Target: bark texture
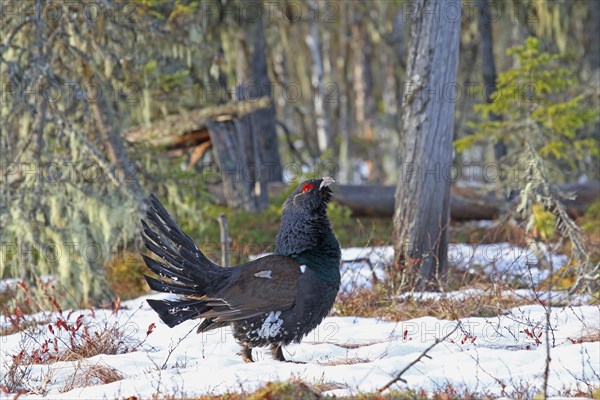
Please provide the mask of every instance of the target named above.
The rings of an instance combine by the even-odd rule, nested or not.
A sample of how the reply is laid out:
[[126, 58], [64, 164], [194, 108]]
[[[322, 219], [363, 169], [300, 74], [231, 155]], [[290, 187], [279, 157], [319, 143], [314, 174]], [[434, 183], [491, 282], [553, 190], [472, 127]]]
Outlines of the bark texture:
[[[309, 33], [304, 37], [310, 52], [312, 61], [311, 70], [311, 83], [313, 87], [313, 101], [315, 114], [317, 135], [319, 150], [321, 153], [326, 151], [330, 145], [330, 126], [325, 103], [328, 99], [326, 98], [324, 78], [324, 69], [323, 60], [321, 54], [320, 36], [318, 22], [315, 18], [311, 18]], [[311, 6], [311, 10], [316, 10], [317, 2]]]
[[589, 14], [587, 24], [589, 32], [595, 32], [591, 35], [591, 39], [588, 39], [586, 43], [586, 51], [589, 55], [588, 61], [591, 69], [594, 71], [600, 69], [600, 47], [597, 40], [597, 35], [600, 30], [600, 1], [594, 0], [586, 2], [589, 8]]
[[265, 209], [268, 201], [266, 183], [267, 174], [261, 169], [263, 165], [260, 158], [258, 138], [253, 126], [250, 122], [251, 115], [247, 115], [241, 118], [228, 121], [211, 121], [207, 123], [214, 154], [218, 164], [221, 175], [226, 203], [230, 207], [256, 213]]
[[397, 266], [415, 265], [420, 271], [420, 286], [427, 287], [445, 272], [447, 265], [448, 228], [450, 213], [450, 180], [442, 175], [443, 168], [451, 163], [455, 100], [455, 93], [459, 47], [461, 14], [459, 1], [442, 2], [427, 0], [420, 0], [415, 3], [415, 11], [412, 15], [411, 37], [407, 62], [407, 78], [411, 83], [403, 98], [403, 123], [400, 156], [403, 167], [396, 188], [396, 209], [394, 219], [394, 243]]
[[[478, 25], [479, 43], [478, 43], [482, 74], [485, 90], [486, 102], [491, 103], [493, 93], [497, 90], [497, 86], [496, 82], [497, 78], [493, 48], [492, 21], [492, 16], [489, 4], [489, 0], [478, 0], [478, 17], [477, 21]], [[498, 161], [503, 158], [507, 152], [506, 144], [500, 139], [494, 146], [495, 159]], [[489, 118], [493, 121], [497, 121], [501, 120], [501, 116], [494, 114], [490, 114]]]
[[[257, 10], [259, 17], [248, 12], [240, 12], [240, 27], [237, 40], [237, 55], [238, 59], [237, 78], [239, 84], [237, 100], [250, 100], [266, 96], [270, 97], [273, 86], [268, 75], [265, 38], [263, 23], [263, 17], [266, 13], [261, 2], [254, 0], [249, 0], [243, 3], [246, 10]], [[260, 156], [265, 170], [271, 171], [264, 177], [268, 181], [282, 181], [282, 169], [280, 160], [274, 107], [272, 106], [258, 111], [249, 116], [256, 133], [259, 133], [257, 138], [260, 146]]]

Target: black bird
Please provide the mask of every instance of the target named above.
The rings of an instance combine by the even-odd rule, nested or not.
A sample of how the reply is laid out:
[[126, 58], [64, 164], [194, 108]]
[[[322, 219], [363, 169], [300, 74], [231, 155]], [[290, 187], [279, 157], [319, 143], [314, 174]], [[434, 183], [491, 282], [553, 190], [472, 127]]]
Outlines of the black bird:
[[241, 356], [247, 362], [252, 362], [252, 348], [270, 346], [273, 359], [285, 361], [281, 347], [293, 342], [298, 342], [318, 325], [331, 309], [340, 285], [340, 271], [341, 249], [325, 210], [332, 197], [330, 186], [334, 181], [331, 177], [304, 181], [284, 202], [281, 226], [277, 235], [275, 253], [238, 266], [224, 268], [210, 261], [176, 224], [155, 196], [150, 196], [147, 217], [152, 227], [143, 220], [141, 235], [147, 249], [159, 257], [160, 261], [143, 255], [147, 267], [158, 275], [159, 279], [146, 276], [147, 282], [153, 290], [180, 295], [178, 300], [148, 300], [149, 304], [170, 328], [190, 319], [204, 318], [197, 329], [197, 333], [231, 325], [235, 338], [242, 346]]

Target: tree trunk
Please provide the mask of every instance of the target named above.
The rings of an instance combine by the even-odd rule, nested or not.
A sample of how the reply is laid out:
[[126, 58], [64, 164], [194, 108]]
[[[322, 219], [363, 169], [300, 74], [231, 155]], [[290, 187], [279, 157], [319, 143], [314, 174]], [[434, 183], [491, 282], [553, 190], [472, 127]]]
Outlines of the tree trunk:
[[349, 71], [348, 62], [345, 61], [349, 59], [351, 42], [349, 24], [349, 6], [348, 2], [342, 2], [343, 11], [341, 14], [341, 20], [339, 29], [340, 53], [337, 65], [339, 80], [338, 84], [339, 94], [338, 113], [339, 117], [338, 122], [338, 132], [340, 132], [339, 161], [339, 177], [340, 183], [351, 183], [353, 171], [351, 164], [351, 130], [350, 115], [349, 92], [349, 84], [351, 80], [348, 77]]
[[400, 138], [398, 133], [401, 121], [401, 116], [400, 105], [398, 104], [399, 96], [399, 66], [403, 65], [405, 57], [404, 44], [404, 13], [400, 10], [395, 17], [392, 32], [388, 40], [388, 46], [382, 51], [381, 64], [385, 66], [385, 82], [382, 91], [382, 101], [383, 105], [385, 134], [390, 138], [379, 148], [382, 153], [382, 169], [386, 182], [395, 182], [398, 178], [397, 173], [400, 169], [398, 155]]
[[589, 37], [586, 43], [586, 53], [588, 53], [588, 62], [592, 71], [600, 70], [600, 46], [598, 45], [597, 36], [600, 29], [600, 1], [596, 0], [590, 0], [587, 2], [588, 8], [588, 20], [586, 26], [590, 27], [587, 29]]
[[414, 265], [420, 270], [419, 286], [423, 288], [433, 285], [436, 279], [443, 275], [447, 267], [448, 228], [450, 213], [450, 180], [442, 174], [442, 169], [451, 163], [455, 99], [455, 85], [457, 74], [460, 32], [460, 1], [441, 2], [433, 0], [421, 0], [416, 2], [412, 20], [410, 49], [407, 61], [407, 78], [412, 84], [403, 96], [403, 134], [400, 153], [402, 166], [396, 192], [396, 209], [394, 219], [394, 236], [395, 257], [398, 267]]
[[[495, 59], [493, 51], [492, 22], [492, 15], [489, 6], [489, 0], [478, 0], [478, 17], [477, 21], [478, 25], [479, 41], [478, 45], [481, 64], [483, 81], [485, 89], [486, 102], [492, 103], [492, 95], [497, 89], [496, 81], [497, 77], [495, 65]], [[499, 162], [507, 153], [507, 149], [504, 142], [501, 138], [494, 146], [495, 161]], [[501, 120], [501, 116], [492, 113], [489, 117], [491, 121], [497, 121]]]
[[[318, 22], [315, 18], [311, 18], [309, 33], [304, 37], [312, 58], [311, 75], [311, 83], [314, 91], [312, 94], [316, 123], [316, 128], [319, 150], [321, 153], [326, 151], [329, 147], [330, 136], [329, 121], [327, 114], [326, 105], [327, 98], [326, 97], [324, 82], [324, 71], [323, 60], [321, 55], [320, 36]], [[316, 10], [318, 3], [311, 5], [311, 10]]]
[[[352, 82], [353, 86], [355, 120], [357, 132], [357, 136], [365, 139], [368, 141], [373, 141], [373, 121], [376, 109], [375, 100], [373, 93], [373, 77], [370, 63], [373, 51], [371, 42], [365, 20], [365, 15], [368, 11], [364, 9], [366, 3], [362, 3], [356, 2], [354, 14], [354, 19], [351, 29], [354, 59], [353, 74]], [[368, 169], [368, 181], [373, 182], [378, 181], [382, 175], [379, 166], [380, 157], [374, 153], [375, 148], [370, 146], [366, 148], [367, 155], [364, 159]]]
[[256, 213], [265, 209], [268, 203], [266, 181], [267, 174], [261, 172], [262, 165], [256, 131], [251, 122], [251, 115], [247, 115], [241, 118], [223, 122], [211, 121], [207, 122], [215, 157], [218, 163], [223, 183], [225, 200], [229, 207]]
[[373, 81], [370, 61], [372, 50], [369, 38], [369, 34], [364, 22], [360, 22], [366, 17], [360, 11], [355, 10], [354, 23], [351, 28], [352, 35], [354, 59], [353, 78], [353, 83], [354, 87], [356, 122], [360, 135], [368, 139], [372, 139], [372, 120], [375, 113], [375, 101], [372, 94], [373, 90]]
[[[245, 10], [260, 10], [259, 18], [251, 12], [240, 12], [240, 28], [237, 39], [237, 78], [239, 84], [238, 93], [242, 92], [242, 96], [238, 96], [238, 100], [246, 99], [250, 100], [264, 96], [271, 97], [273, 86], [268, 76], [264, 30], [262, 17], [265, 13], [261, 2], [254, 0], [242, 2]], [[282, 168], [280, 159], [275, 117], [275, 110], [273, 104], [269, 107], [258, 111], [249, 116], [255, 133], [258, 133], [258, 141], [263, 173], [267, 181], [282, 181]]]

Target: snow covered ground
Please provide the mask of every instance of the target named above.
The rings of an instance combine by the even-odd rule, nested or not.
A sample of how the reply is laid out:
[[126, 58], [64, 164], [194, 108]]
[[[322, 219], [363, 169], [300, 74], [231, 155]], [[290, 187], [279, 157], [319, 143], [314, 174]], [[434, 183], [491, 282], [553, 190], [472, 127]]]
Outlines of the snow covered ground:
[[[173, 395], [180, 397], [255, 389], [270, 381], [294, 379], [328, 386], [327, 393], [340, 395], [374, 391], [386, 384], [394, 374], [414, 360], [422, 351], [460, 325], [453, 335], [430, 351], [431, 359], [425, 357], [402, 376], [407, 382], [391, 387], [435, 390], [450, 385], [459, 390], [467, 388], [469, 392], [510, 398], [525, 393], [530, 398], [542, 390], [545, 359], [545, 309], [538, 304], [511, 309], [494, 318], [465, 318], [457, 322], [427, 317], [398, 322], [387, 322], [372, 318], [329, 317], [300, 344], [290, 345], [284, 351], [285, 357], [298, 363], [283, 363], [271, 360], [266, 351], [255, 351], [256, 363], [246, 365], [237, 354], [239, 348], [227, 328], [199, 335], [194, 330], [196, 323], [191, 320], [171, 330], [160, 321], [144, 300], [165, 296], [157, 294], [122, 303], [124, 309], [116, 315], [106, 310], [95, 310], [93, 319], [91, 310], [75, 311], [70, 318], [73, 322], [81, 314], [93, 324], [120, 326], [128, 342], [145, 342], [133, 352], [115, 355], [100, 355], [81, 361], [58, 362], [33, 366], [27, 386], [40, 389], [40, 394], [28, 394], [19, 398], [45, 398], [81, 399], [146, 398]], [[600, 386], [600, 343], [580, 340], [600, 331], [600, 307], [585, 305], [587, 299], [579, 297], [577, 306], [553, 308], [551, 316], [551, 367], [549, 389], [551, 394], [584, 391]], [[343, 264], [345, 288], [372, 284], [373, 275], [385, 280], [383, 265], [392, 256], [389, 248], [345, 249], [343, 256], [345, 261], [360, 260]], [[115, 382], [78, 387], [77, 375], [94, 366], [112, 368], [123, 378]], [[0, 374], [7, 374], [12, 355], [18, 352], [23, 336], [19, 333], [0, 337]], [[493, 262], [496, 269], [504, 267], [508, 270], [517, 263], [509, 257], [522, 257], [521, 252], [506, 252], [502, 249], [501, 256]], [[413, 293], [409, 295], [424, 299], [450, 295], [459, 298], [479, 295], [478, 290], [470, 290], [442, 294]], [[474, 250], [470, 255], [484, 268], [489, 264]], [[41, 329], [37, 341], [52, 334], [46, 329]], [[155, 322], [157, 327], [147, 336], [148, 328]], [[553, 298], [560, 298], [565, 293], [555, 292]], [[530, 292], [522, 291], [518, 295], [529, 296]], [[13, 398], [9, 395], [0, 394], [0, 398]]]
[[[536, 285], [548, 277], [548, 271], [538, 268], [538, 258], [542, 257], [552, 262], [553, 268], [558, 269], [568, 262], [568, 258], [560, 254], [548, 254], [545, 248], [522, 248], [509, 243], [482, 244], [477, 245], [458, 243], [451, 243], [448, 249], [448, 256], [449, 262], [453, 267], [472, 272], [480, 271], [494, 279], [521, 284], [528, 286]], [[353, 290], [359, 287], [371, 287], [374, 280], [383, 281], [386, 275], [385, 266], [391, 263], [394, 251], [390, 245], [383, 247], [373, 247], [347, 248], [342, 250], [342, 290]]]

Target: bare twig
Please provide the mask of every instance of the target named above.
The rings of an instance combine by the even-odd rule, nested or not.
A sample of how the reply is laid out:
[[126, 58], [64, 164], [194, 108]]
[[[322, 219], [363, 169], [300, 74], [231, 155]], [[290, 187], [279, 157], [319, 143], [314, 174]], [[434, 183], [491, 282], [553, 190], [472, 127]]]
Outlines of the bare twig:
[[350, 264], [363, 262], [367, 264], [369, 266], [371, 273], [371, 283], [372, 283], [374, 287], [379, 283], [376, 273], [375, 267], [371, 261], [369, 257], [358, 257], [353, 259], [347, 260], [343, 260], [341, 261], [342, 265], [346, 264]]
[[[198, 324], [197, 324], [187, 333], [182, 337], [181, 337], [175, 345], [170, 347], [166, 358], [161, 366], [157, 368], [158, 371], [166, 369], [168, 362], [170, 358], [174, 352], [183, 341], [197, 328]], [[155, 367], [157, 367], [157, 364], [155, 364]]]
[[438, 338], [415, 359], [400, 371], [396, 375], [396, 376], [385, 385], [381, 388], [377, 390], [381, 393], [397, 382], [400, 381], [404, 383], [408, 382], [402, 378], [402, 375], [421, 360], [424, 357], [431, 358], [427, 353], [439, 344], [447, 339], [457, 331], [461, 325], [459, 321], [454, 328], [447, 334], [442, 338]]
[[301, 163], [305, 165], [311, 164], [301, 156], [303, 155], [299, 151], [294, 144], [291, 137], [291, 133], [287, 125], [283, 122], [277, 119], [276, 121], [277, 126], [281, 127], [284, 133], [284, 136], [289, 149], [293, 156], [295, 156], [297, 160]]
[[225, 214], [221, 213], [218, 218], [220, 229], [221, 253], [221, 263], [224, 268], [229, 267], [229, 252], [228, 246], [229, 242], [227, 218]]
[[547, 304], [544, 304], [546, 320], [545, 328], [546, 348], [546, 355], [544, 375], [543, 390], [543, 398], [544, 400], [548, 398], [548, 386], [550, 371], [551, 356], [550, 351], [551, 347], [550, 340], [550, 321], [551, 317], [552, 297], [552, 285], [554, 277], [553, 274], [553, 264], [551, 259], [548, 263], [549, 267], [548, 286], [547, 292], [548, 292]]

